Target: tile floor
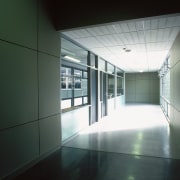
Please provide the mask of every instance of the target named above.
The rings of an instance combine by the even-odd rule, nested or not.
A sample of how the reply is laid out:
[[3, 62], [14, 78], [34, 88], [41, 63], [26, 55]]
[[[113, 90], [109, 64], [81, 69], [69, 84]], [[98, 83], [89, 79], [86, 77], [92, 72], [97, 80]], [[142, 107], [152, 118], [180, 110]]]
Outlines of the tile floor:
[[50, 156], [34, 166], [21, 175], [15, 178], [16, 180], [47, 179], [54, 180], [58, 179], [67, 180], [180, 180], [180, 152], [171, 138], [171, 135], [167, 121], [159, 106], [147, 105], [129, 105], [122, 108], [109, 117], [104, 118], [101, 122], [97, 123], [90, 127], [79, 133], [79, 135], [67, 143], [63, 145], [63, 147]]

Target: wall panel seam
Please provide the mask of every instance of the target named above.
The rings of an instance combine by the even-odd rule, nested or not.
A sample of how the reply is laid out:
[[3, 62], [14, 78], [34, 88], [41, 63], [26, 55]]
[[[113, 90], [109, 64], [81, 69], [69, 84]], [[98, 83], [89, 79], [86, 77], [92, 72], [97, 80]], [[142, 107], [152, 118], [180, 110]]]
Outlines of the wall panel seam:
[[22, 126], [36, 122], [38, 122], [38, 118], [37, 120], [29, 121], [25, 123], [20, 124], [12, 126], [2, 129], [0, 129], [0, 133], [1, 132], [14, 128]]
[[180, 112], [180, 108], [179, 110], [174, 104], [170, 103], [171, 106], [179, 112]]
[[170, 67], [170, 70], [174, 68], [180, 61], [179, 59], [177, 62]]
[[39, 15], [39, 6], [40, 8], [39, 3], [39, 1], [37, 1], [37, 81], [38, 85], [37, 83], [38, 89], [38, 137], [39, 145], [38, 143], [39, 147], [39, 157], [40, 155], [40, 151], [41, 153], [40, 148], [41, 148], [40, 143], [40, 125], [39, 120], [40, 112], [39, 108], [40, 110], [39, 105], [40, 105], [39, 100], [40, 99], [39, 96], [40, 91], [39, 88], [40, 85], [39, 80], [39, 58], [38, 54], [39, 50], [38, 52], [39, 46], [39, 18], [40, 20]]
[[59, 113], [53, 114], [45, 117], [39, 118], [39, 121], [41, 121], [51, 117], [54, 117], [60, 115], [60, 111]]
[[39, 50], [38, 49], [38, 53], [40, 53], [54, 57], [59, 59], [61, 57], [59, 56], [53, 55], [49, 53]]
[[10, 41], [4, 40], [0, 38], [0, 41], [4, 42], [5, 43], [6, 43], [17, 46], [23, 48], [37, 52], [37, 49], [29, 48], [31, 47], [26, 46], [16, 43]]

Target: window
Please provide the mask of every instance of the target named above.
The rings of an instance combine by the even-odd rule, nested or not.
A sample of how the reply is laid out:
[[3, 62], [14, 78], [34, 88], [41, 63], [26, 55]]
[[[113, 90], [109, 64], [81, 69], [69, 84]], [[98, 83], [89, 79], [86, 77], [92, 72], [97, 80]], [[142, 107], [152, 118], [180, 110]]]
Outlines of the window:
[[61, 109], [70, 109], [79, 106], [81, 106], [88, 103], [88, 71], [87, 73], [88, 68], [87, 67], [88, 51], [70, 41], [65, 38], [61, 38], [61, 60], [62, 58], [61, 65]]
[[123, 89], [124, 79], [124, 75], [122, 70], [118, 68], [117, 69], [117, 96], [123, 95], [124, 93]]
[[64, 109], [85, 104], [89, 103], [88, 102], [88, 97], [87, 99], [88, 93], [88, 82], [87, 71], [83, 70], [76, 69], [72, 67], [67, 67], [63, 66], [62, 68], [61, 66], [61, 98], [62, 96], [61, 105], [61, 109]]
[[170, 70], [169, 72], [170, 66], [170, 57], [167, 57], [167, 58], [163, 64], [159, 72], [160, 82], [160, 104], [162, 108], [164, 111], [165, 114], [169, 119], [170, 115]]
[[99, 57], [98, 64], [98, 69], [105, 72], [106, 70], [106, 61], [100, 58]]
[[107, 73], [111, 74], [115, 74], [115, 68], [112, 64], [108, 63], [107, 64]]
[[117, 76], [117, 96], [123, 95], [123, 83], [124, 79], [121, 77]]
[[114, 97], [115, 95], [115, 76], [113, 75], [108, 74], [108, 99], [110, 99]]
[[74, 69], [74, 88], [77, 89], [81, 89], [81, 82], [82, 76], [82, 72], [83, 71], [79, 70]]
[[61, 88], [64, 89], [71, 89], [72, 87], [72, 79], [71, 72], [71, 68], [67, 68], [63, 67], [61, 69]]

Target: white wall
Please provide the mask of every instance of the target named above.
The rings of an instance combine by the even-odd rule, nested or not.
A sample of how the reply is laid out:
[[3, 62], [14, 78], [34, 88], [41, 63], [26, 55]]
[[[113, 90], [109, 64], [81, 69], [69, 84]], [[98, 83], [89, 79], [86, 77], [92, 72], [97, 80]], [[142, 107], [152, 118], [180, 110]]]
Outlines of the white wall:
[[0, 5], [0, 81], [1, 85], [0, 92], [0, 105], [1, 109], [0, 118], [0, 178], [7, 175], [20, 168], [27, 163], [37, 159], [40, 156], [52, 151], [61, 145], [60, 118], [60, 85], [59, 81], [60, 54], [60, 42], [59, 33], [57, 33], [41, 8], [37, 9], [37, 1], [33, 0], [29, 1], [21, 0], [14, 1], [10, 0], [1, 0]]
[[148, 73], [128, 73], [126, 74], [125, 83], [125, 93], [126, 103], [144, 103], [159, 104], [159, 78], [157, 73], [155, 72], [150, 72]]
[[171, 66], [170, 71], [170, 102], [171, 106], [170, 115], [171, 133], [171, 139], [173, 142], [174, 144], [175, 142], [180, 149], [180, 142], [179, 144], [180, 134], [180, 33], [179, 33], [170, 51]]

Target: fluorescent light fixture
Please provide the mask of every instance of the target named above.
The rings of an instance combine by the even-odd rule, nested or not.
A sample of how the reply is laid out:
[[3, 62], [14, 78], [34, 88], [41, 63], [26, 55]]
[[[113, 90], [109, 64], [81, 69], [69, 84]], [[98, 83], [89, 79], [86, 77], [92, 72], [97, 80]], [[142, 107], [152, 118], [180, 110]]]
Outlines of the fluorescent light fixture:
[[65, 57], [64, 55], [64, 59], [70, 60], [76, 62], [80, 62], [80, 60], [66, 55]]

